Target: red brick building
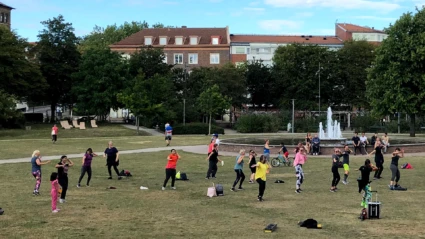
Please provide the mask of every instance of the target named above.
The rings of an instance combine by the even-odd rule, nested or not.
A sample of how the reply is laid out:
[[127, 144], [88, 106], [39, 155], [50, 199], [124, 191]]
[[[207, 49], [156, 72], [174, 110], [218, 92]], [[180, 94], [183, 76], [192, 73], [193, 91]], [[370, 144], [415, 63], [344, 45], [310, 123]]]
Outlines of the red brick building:
[[347, 23], [337, 23], [335, 26], [335, 33], [338, 38], [342, 41], [351, 40], [365, 40], [372, 43], [377, 44], [378, 44], [384, 40], [387, 36], [387, 34], [383, 31], [374, 29], [373, 27], [365, 27]]
[[230, 46], [229, 31], [228, 27], [222, 28], [188, 28], [184, 26], [180, 28], [170, 28], [144, 29], [110, 46], [111, 50], [127, 54], [131, 54], [144, 47], [151, 46], [157, 48], [162, 48], [166, 56], [165, 61], [169, 64], [173, 64], [177, 67], [185, 67], [189, 70], [195, 67], [209, 67], [220, 66], [230, 61]]
[[14, 8], [11, 7], [1, 2], [0, 3], [0, 26], [5, 26], [10, 29], [11, 27], [11, 12]]

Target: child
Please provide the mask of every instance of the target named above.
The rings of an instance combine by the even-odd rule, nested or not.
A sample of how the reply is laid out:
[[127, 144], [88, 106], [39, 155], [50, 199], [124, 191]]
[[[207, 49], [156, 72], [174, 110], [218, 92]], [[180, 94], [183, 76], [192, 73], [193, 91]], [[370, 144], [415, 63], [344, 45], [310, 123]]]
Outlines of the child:
[[58, 174], [57, 172], [53, 172], [51, 175], [50, 179], [52, 187], [51, 189], [52, 203], [52, 213], [56, 213], [60, 211], [59, 210], [57, 207], [58, 195], [59, 187], [58, 178]]

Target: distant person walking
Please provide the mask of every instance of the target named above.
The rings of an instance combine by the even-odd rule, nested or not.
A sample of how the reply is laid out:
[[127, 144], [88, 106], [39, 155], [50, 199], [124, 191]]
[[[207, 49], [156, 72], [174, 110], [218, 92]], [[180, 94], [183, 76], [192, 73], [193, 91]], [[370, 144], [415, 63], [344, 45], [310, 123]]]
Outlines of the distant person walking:
[[236, 174], [236, 178], [231, 189], [231, 191], [235, 191], [235, 188], [239, 181], [239, 185], [238, 190], [243, 190], [242, 185], [245, 179], [245, 176], [243, 172], [243, 166], [244, 162], [243, 160], [245, 156], [245, 150], [243, 149], [241, 149], [238, 156], [236, 156], [236, 160], [234, 168], [234, 170]]
[[52, 142], [55, 144], [57, 140], [58, 132], [58, 128], [55, 123], [54, 126], [52, 128], [51, 134], [52, 138]]
[[36, 179], [36, 183], [34, 188], [33, 195], [39, 195], [39, 190], [41, 185], [42, 179], [41, 166], [47, 164], [51, 162], [49, 161], [41, 162], [42, 157], [39, 150], [35, 150], [32, 155], [31, 161], [32, 169], [32, 174], [35, 179]]
[[212, 152], [209, 155], [206, 160], [208, 160], [209, 164], [209, 167], [207, 173], [206, 179], [210, 179], [210, 177], [215, 178], [216, 178], [216, 174], [218, 169], [217, 167], [217, 163], [220, 162], [222, 162], [223, 161], [219, 159], [218, 156], [217, 144], [214, 144]]
[[302, 192], [301, 186], [304, 181], [304, 173], [302, 167], [307, 160], [307, 158], [306, 149], [303, 147], [301, 147], [295, 157], [293, 165], [294, 165], [296, 173], [297, 180], [296, 183], [296, 188], [295, 192], [298, 194]]
[[86, 173], [88, 174], [88, 176], [86, 186], [89, 187], [90, 179], [91, 181], [92, 171], [91, 164], [94, 156], [95, 157], [98, 156], [97, 154], [93, 153], [92, 148], [88, 148], [82, 159], [82, 165], [81, 172], [77, 186], [79, 189], [81, 186], [81, 182]]
[[268, 138], [265, 142], [263, 150], [263, 154], [265, 158], [267, 161], [268, 163], [270, 160], [270, 147]]
[[167, 145], [165, 146], [170, 146], [170, 145], [172, 138], [172, 132], [173, 130], [171, 126], [167, 123], [166, 127], [165, 128], [165, 140]]
[[261, 155], [260, 157], [260, 161], [257, 163], [251, 166], [252, 168], [256, 168], [255, 179], [259, 185], [259, 193], [257, 197], [257, 200], [261, 202], [265, 200], [263, 198], [266, 186], [266, 176], [268, 172], [269, 165], [268, 165], [264, 155]]
[[57, 168], [58, 172], [58, 179], [59, 183], [62, 188], [61, 196], [60, 199], [60, 203], [64, 203], [67, 201], [65, 200], [66, 196], [68, 187], [68, 173], [69, 167], [75, 166], [74, 165], [74, 163], [64, 155], [65, 156], [62, 156], [59, 162], [55, 167]]
[[57, 172], [53, 172], [50, 177], [51, 187], [51, 200], [52, 213], [56, 213], [59, 212], [60, 209], [57, 208], [57, 204], [59, 189], [58, 177], [58, 173]]
[[119, 174], [118, 168], [117, 167], [119, 164], [119, 152], [117, 148], [113, 146], [113, 142], [111, 141], [109, 141], [108, 146], [109, 147], [105, 149], [104, 153], [104, 157], [108, 158], [107, 159], [107, 165], [108, 169], [109, 177], [108, 179], [112, 179], [112, 175], [111, 168], [113, 167], [118, 177], [118, 180], [121, 180], [122, 178]]
[[171, 188], [175, 190], [176, 188], [174, 184], [175, 184], [176, 174], [176, 169], [177, 161], [181, 159], [180, 155], [177, 153], [175, 149], [172, 149], [171, 151], [171, 155], [170, 153], [167, 158], [168, 161], [165, 169], [166, 175], [166, 177], [163, 184], [162, 190], [165, 190], [169, 179], [171, 178]]

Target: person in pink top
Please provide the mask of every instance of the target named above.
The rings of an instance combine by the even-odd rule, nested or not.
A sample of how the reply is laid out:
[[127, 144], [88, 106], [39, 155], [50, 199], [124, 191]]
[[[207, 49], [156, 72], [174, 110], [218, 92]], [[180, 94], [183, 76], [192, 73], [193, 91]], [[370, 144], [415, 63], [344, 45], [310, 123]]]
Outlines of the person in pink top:
[[212, 152], [214, 148], [215, 140], [216, 139], [211, 139], [211, 141], [208, 147], [208, 157]]
[[304, 173], [302, 167], [302, 165], [306, 162], [307, 158], [306, 148], [302, 147], [296, 155], [293, 163], [294, 167], [295, 167], [297, 180], [296, 184], [296, 188], [295, 192], [298, 194], [302, 192], [301, 185], [304, 180]]
[[51, 193], [52, 201], [51, 206], [52, 204], [52, 213], [56, 213], [60, 211], [59, 210], [57, 207], [58, 195], [59, 191], [58, 174], [57, 172], [53, 172], [51, 175], [50, 179], [52, 188], [51, 189]]
[[56, 123], [52, 128], [51, 134], [52, 136], [52, 141], [54, 144], [57, 140], [58, 130], [58, 126], [57, 128]]

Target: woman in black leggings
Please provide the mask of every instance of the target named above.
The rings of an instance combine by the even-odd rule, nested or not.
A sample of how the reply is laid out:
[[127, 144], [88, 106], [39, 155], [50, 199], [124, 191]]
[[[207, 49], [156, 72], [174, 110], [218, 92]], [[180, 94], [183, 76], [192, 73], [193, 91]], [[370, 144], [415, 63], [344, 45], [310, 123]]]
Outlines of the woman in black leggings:
[[395, 190], [401, 186], [398, 184], [400, 177], [400, 172], [398, 167], [398, 163], [399, 159], [404, 157], [404, 149], [400, 150], [400, 148], [396, 148], [392, 155], [392, 158], [390, 168], [392, 175], [390, 183], [390, 190]]
[[91, 181], [92, 172], [91, 165], [93, 158], [94, 157], [99, 156], [93, 152], [91, 148], [88, 148], [85, 154], [82, 159], [82, 165], [81, 172], [77, 186], [79, 188], [80, 188], [80, 184], [82, 180], [86, 173], [88, 174], [87, 182], [86, 186], [89, 187], [90, 179]]
[[104, 153], [104, 157], [108, 158], [107, 159], [107, 165], [108, 169], [109, 177], [108, 179], [112, 179], [112, 177], [111, 168], [113, 167], [118, 177], [118, 180], [121, 180], [122, 178], [119, 174], [118, 168], [117, 167], [119, 164], [119, 152], [116, 147], [113, 146], [113, 142], [111, 140], [108, 144], [108, 148], [105, 149]]
[[378, 169], [379, 170], [375, 171], [374, 178], [374, 180], [379, 179], [381, 178], [381, 174], [384, 168], [383, 167], [384, 162], [383, 151], [382, 153], [384, 145], [382, 144], [380, 139], [378, 137], [376, 141], [374, 151], [373, 151], [368, 155], [375, 154], [375, 165]]
[[71, 160], [66, 157], [68, 156], [62, 156], [59, 162], [55, 167], [57, 168], [58, 172], [58, 181], [62, 189], [61, 195], [60, 198], [60, 203], [64, 203], [66, 202], [65, 200], [67, 192], [68, 186], [68, 170], [70, 166], [71, 168], [74, 164]]
[[332, 166], [331, 170], [333, 174], [333, 178], [331, 187], [330, 192], [335, 192], [337, 189], [336, 185], [337, 186], [340, 180], [340, 175], [338, 169], [340, 161], [341, 152], [340, 149], [336, 148], [335, 151], [335, 152], [332, 156]]

